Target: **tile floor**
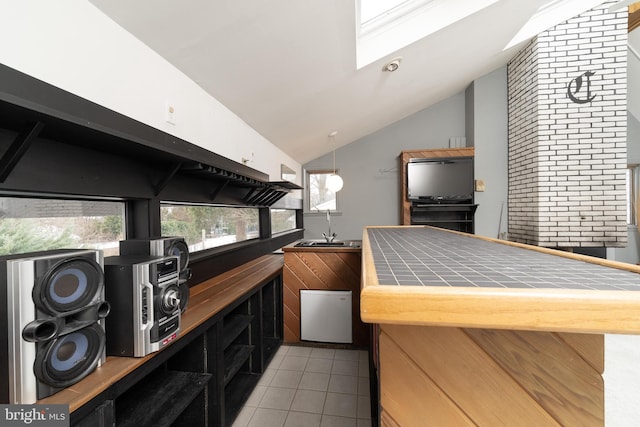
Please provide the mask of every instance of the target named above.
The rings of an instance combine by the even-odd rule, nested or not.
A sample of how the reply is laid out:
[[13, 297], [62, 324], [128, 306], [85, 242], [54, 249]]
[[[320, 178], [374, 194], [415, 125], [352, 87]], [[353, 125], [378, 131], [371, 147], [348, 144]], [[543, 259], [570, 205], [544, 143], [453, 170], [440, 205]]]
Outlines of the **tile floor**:
[[264, 427], [334, 427], [371, 427], [368, 351], [294, 346], [282, 345], [276, 354], [250, 397], [234, 422], [233, 427], [249, 426]]

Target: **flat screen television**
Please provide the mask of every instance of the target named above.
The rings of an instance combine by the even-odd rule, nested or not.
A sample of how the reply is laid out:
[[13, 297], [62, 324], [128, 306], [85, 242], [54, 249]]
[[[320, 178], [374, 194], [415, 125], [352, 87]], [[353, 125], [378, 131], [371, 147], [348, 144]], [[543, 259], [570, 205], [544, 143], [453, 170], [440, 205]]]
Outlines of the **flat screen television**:
[[407, 193], [408, 199], [413, 201], [420, 200], [427, 202], [431, 201], [438, 202], [455, 202], [472, 201], [474, 188], [473, 157], [456, 157], [455, 158], [411, 159], [407, 165]]

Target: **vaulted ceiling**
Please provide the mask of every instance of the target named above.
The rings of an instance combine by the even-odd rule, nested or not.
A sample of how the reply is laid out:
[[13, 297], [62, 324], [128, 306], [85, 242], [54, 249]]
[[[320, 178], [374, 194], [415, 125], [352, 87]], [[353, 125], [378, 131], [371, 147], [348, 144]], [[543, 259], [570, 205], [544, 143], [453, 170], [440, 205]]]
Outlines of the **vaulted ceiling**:
[[[360, 69], [356, 69], [356, 0], [301, 1], [297, 0], [190, 0], [159, 2], [155, 0], [90, 0], [93, 4], [183, 72], [257, 131], [300, 163], [305, 163], [330, 151], [332, 147], [328, 135], [331, 131], [338, 130], [334, 143], [338, 147], [354, 141], [465, 89], [473, 80], [505, 64], [522, 44], [504, 50], [511, 39], [547, 0], [502, 0]], [[385, 63], [398, 56], [403, 58], [399, 69], [393, 73], [381, 71]], [[583, 1], [567, 1], [575, 10], [574, 16], [594, 5]]]

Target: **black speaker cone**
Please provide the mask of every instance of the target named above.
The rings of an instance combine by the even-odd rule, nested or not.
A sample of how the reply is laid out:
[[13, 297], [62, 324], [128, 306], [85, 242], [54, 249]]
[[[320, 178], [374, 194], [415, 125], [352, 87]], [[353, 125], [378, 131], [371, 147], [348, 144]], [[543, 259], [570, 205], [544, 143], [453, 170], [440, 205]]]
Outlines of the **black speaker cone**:
[[175, 240], [167, 247], [165, 255], [172, 256], [177, 256], [179, 259], [179, 270], [181, 271], [185, 270], [188, 264], [189, 260], [189, 252], [188, 247], [184, 240]]
[[69, 311], [84, 307], [92, 301], [97, 293], [102, 287], [104, 279], [102, 268], [93, 260], [89, 258], [78, 257], [76, 258], [68, 258], [56, 264], [45, 273], [35, 286], [33, 295], [35, 304], [52, 314]]
[[98, 323], [62, 336], [46, 344], [44, 351], [39, 351], [34, 364], [34, 371], [39, 380], [48, 385], [59, 388], [71, 385], [83, 378], [95, 369], [102, 356], [105, 346], [106, 338], [102, 328]]

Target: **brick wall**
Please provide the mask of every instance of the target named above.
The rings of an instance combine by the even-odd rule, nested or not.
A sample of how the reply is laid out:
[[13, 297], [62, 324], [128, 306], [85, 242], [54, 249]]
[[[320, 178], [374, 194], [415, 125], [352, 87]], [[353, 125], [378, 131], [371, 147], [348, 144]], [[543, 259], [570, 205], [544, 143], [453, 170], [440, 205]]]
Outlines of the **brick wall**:
[[508, 63], [509, 121], [509, 235], [511, 240], [548, 247], [627, 246], [626, 208], [626, 133], [627, 9], [608, 14], [609, 2], [539, 34]]

